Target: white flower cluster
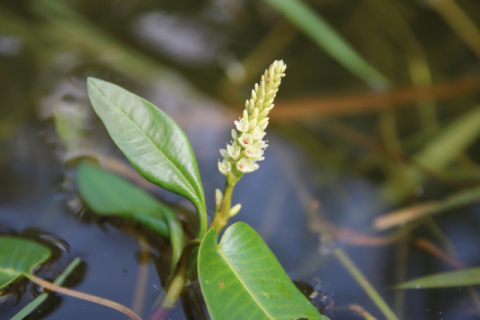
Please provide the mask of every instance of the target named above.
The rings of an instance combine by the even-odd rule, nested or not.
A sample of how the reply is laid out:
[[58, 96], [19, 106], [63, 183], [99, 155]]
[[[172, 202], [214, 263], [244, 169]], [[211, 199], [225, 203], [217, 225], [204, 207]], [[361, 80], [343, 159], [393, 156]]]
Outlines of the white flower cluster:
[[227, 175], [231, 172], [233, 168], [240, 172], [240, 174], [251, 172], [256, 170], [259, 166], [256, 162], [264, 159], [263, 154], [265, 149], [268, 145], [262, 140], [266, 133], [264, 132], [268, 124], [269, 119], [267, 115], [274, 106], [273, 102], [281, 82], [281, 80], [285, 75], [286, 66], [282, 60], [273, 63], [265, 72], [261, 79], [260, 84], [255, 84], [255, 88], [252, 92], [252, 98], [246, 101], [245, 108], [243, 115], [239, 120], [234, 122], [237, 130], [232, 129], [232, 139], [231, 144], [227, 144], [227, 148], [219, 150], [224, 160], [218, 163], [219, 170], [222, 174]]

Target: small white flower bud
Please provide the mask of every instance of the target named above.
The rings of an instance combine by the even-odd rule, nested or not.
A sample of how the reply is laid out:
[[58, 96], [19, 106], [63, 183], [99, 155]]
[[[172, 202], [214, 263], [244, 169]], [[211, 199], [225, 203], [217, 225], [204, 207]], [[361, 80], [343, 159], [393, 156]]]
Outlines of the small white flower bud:
[[244, 173], [248, 173], [257, 170], [259, 166], [254, 162], [251, 160], [246, 158], [245, 158], [240, 159], [236, 164], [236, 169]]
[[261, 126], [261, 127], [268, 123], [269, 118], [267, 117], [263, 119], [257, 123], [257, 126]]
[[250, 121], [249, 130], [252, 130], [256, 127], [257, 123], [257, 119], [254, 119]]
[[253, 143], [253, 139], [251, 135], [247, 133], [243, 133], [238, 140], [241, 146], [246, 147], [252, 144]]
[[257, 119], [259, 115], [259, 111], [258, 108], [254, 108], [253, 112], [251, 112], [250, 118], [249, 120]]
[[259, 99], [256, 104], [255, 107], [258, 108], [259, 111], [263, 110], [263, 100], [261, 99]]
[[254, 109], [255, 104], [253, 99], [251, 99], [249, 100], [248, 111], [250, 113], [252, 113]]
[[263, 148], [269, 147], [268, 146], [268, 144], [264, 143], [266, 142], [262, 140], [260, 140], [254, 143], [256, 147], [264, 149]]
[[271, 109], [264, 109], [259, 115], [259, 119], [262, 119], [263, 120], [268, 114], [270, 110]]
[[236, 141], [238, 138], [238, 134], [236, 130], [234, 129], [232, 129], [231, 134], [234, 141]]
[[262, 99], [260, 100], [265, 101], [265, 91], [262, 90], [258, 95], [258, 99]]
[[[229, 158], [229, 156], [227, 150], [223, 149], [220, 149], [220, 153], [224, 159], [228, 160]], [[228, 146], [227, 147], [228, 149]]]
[[263, 151], [262, 149], [254, 144], [246, 148], [245, 153], [247, 156], [249, 158], [255, 161], [261, 160], [265, 159], [262, 157], [264, 152]]
[[274, 99], [273, 98], [264, 103], [264, 110], [270, 107], [273, 103]]
[[229, 213], [229, 217], [233, 217], [234, 216], [239, 212], [241, 208], [241, 204], [237, 204], [231, 208]]
[[265, 98], [267, 100], [269, 100], [274, 98], [276, 93], [273, 89], [270, 89], [267, 93], [266, 91]]
[[252, 95], [251, 96], [254, 101], [255, 99], [256, 101], [257, 97], [255, 90], [252, 90]]
[[233, 160], [237, 160], [239, 158], [241, 150], [241, 147], [234, 142], [233, 145], [227, 145], [227, 148], [228, 154]]
[[222, 192], [220, 189], [216, 189], [215, 192], [215, 204], [217, 208], [220, 207], [222, 200], [223, 197]]
[[243, 120], [244, 118], [247, 122], [248, 121], [249, 115], [247, 110], [244, 110], [243, 113]]
[[223, 162], [218, 162], [218, 166], [219, 170], [223, 175], [227, 175], [231, 170], [231, 163], [226, 160], [221, 161]]
[[238, 131], [243, 132], [248, 132], [249, 130], [249, 123], [248, 119], [240, 118], [240, 120], [238, 121], [234, 121], [234, 125], [235, 124]]
[[261, 127], [257, 126], [256, 126], [252, 132], [251, 134], [253, 139], [256, 140], [261, 140], [266, 134], [262, 129]]

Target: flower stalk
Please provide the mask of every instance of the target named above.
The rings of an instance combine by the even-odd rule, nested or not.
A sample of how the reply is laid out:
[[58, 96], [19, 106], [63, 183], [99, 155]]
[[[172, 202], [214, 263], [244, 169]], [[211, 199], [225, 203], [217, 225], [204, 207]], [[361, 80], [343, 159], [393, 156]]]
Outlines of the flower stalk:
[[253, 172], [259, 168], [258, 161], [264, 160], [263, 154], [266, 147], [268, 146], [263, 139], [265, 135], [265, 130], [268, 125], [269, 121], [268, 115], [274, 106], [273, 102], [281, 82], [281, 80], [285, 75], [286, 66], [282, 60], [279, 61], [274, 61], [261, 77], [260, 83], [256, 84], [250, 99], [246, 101], [242, 117], [237, 121], [234, 122], [236, 129], [232, 129], [232, 140], [225, 149], [220, 150], [223, 160], [218, 163], [219, 170], [226, 178], [223, 194], [217, 188], [216, 197], [216, 205], [214, 218], [211, 226], [220, 232], [227, 222], [229, 218], [236, 214], [240, 209], [239, 204], [231, 208], [231, 198], [233, 191], [235, 185], [245, 173]]

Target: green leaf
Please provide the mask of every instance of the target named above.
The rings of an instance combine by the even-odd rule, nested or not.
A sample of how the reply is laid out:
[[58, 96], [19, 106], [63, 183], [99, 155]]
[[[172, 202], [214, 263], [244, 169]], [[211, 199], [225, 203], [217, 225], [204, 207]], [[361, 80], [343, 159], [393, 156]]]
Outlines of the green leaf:
[[[476, 107], [458, 118], [454, 121], [446, 126], [430, 141], [425, 145], [423, 149], [413, 156], [415, 162], [433, 171], [443, 172], [449, 165], [469, 148], [480, 137], [480, 107]], [[386, 196], [390, 199], [396, 200], [410, 194], [414, 187], [424, 184], [425, 179], [425, 175], [417, 170], [410, 168], [407, 172], [409, 178], [408, 183], [399, 184], [393, 181], [386, 185], [383, 189]]]
[[149, 102], [116, 85], [94, 78], [88, 78], [87, 83], [89, 97], [94, 109], [105, 125], [111, 137], [141, 175], [151, 182], [189, 199], [195, 206], [199, 215], [199, 239], [205, 234], [207, 225], [204, 193], [195, 157], [188, 139], [183, 131], [169, 116]]
[[168, 225], [164, 212], [171, 210], [160, 203], [147, 192], [116, 175], [98, 167], [83, 162], [78, 168], [77, 179], [80, 194], [89, 207], [97, 213], [101, 215], [113, 215], [136, 220], [148, 227], [160, 235], [168, 239], [170, 235]]
[[173, 257], [172, 264], [176, 264], [180, 256], [183, 245], [183, 230], [181, 224], [176, 217], [172, 210], [158, 201], [144, 190], [117, 176], [105, 170], [87, 163], [83, 163], [78, 166], [77, 180], [81, 196], [90, 208], [100, 215], [112, 215], [136, 220], [165, 238], [169, 238], [172, 245]]
[[409, 289], [432, 288], [455, 287], [478, 285], [480, 284], [480, 268], [472, 268], [458, 271], [448, 272], [435, 274], [428, 276], [415, 279], [398, 285], [393, 288], [398, 289]]
[[299, 0], [264, 0], [268, 3], [282, 14], [306, 34], [320, 47], [352, 73], [370, 85], [374, 84], [387, 86], [390, 84], [388, 80], [362, 57], [348, 42], [342, 35], [338, 32], [312, 8], [303, 1]]
[[32, 269], [37, 265], [49, 258], [50, 252], [46, 247], [31, 241], [13, 237], [0, 236], [0, 289], [1, 289], [25, 275], [30, 274]]
[[227, 229], [219, 245], [217, 245], [218, 235], [215, 228], [211, 228], [205, 236], [199, 248], [198, 269], [201, 289], [212, 320], [267, 319], [297, 319], [302, 318], [327, 320], [328, 318], [319, 314], [315, 308], [305, 296], [300, 292], [289, 278], [274, 255], [256, 232], [250, 227], [244, 223], [236, 223]]

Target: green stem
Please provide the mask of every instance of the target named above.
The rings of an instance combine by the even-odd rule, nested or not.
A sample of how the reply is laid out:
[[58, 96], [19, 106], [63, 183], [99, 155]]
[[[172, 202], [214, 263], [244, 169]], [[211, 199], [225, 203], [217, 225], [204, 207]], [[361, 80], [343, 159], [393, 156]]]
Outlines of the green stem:
[[367, 294], [375, 303], [379, 309], [383, 312], [387, 320], [398, 320], [397, 316], [393, 312], [390, 308], [381, 297], [375, 289], [365, 277], [352, 260], [346, 255], [344, 251], [340, 249], [337, 249], [333, 251], [335, 255], [349, 272], [356, 281], [363, 289]]
[[185, 247], [180, 258], [176, 268], [175, 273], [166, 292], [166, 296], [162, 307], [169, 308], [173, 308], [177, 300], [181, 295], [183, 291], [186, 279], [186, 273], [188, 269], [188, 265], [190, 256], [194, 248], [200, 245], [201, 241], [197, 239], [189, 242]]
[[224, 190], [221, 203], [219, 207], [218, 211], [215, 212], [214, 218], [211, 224], [211, 227], [214, 227], [217, 231], [219, 233], [227, 223], [230, 217], [231, 201], [232, 193], [238, 179], [231, 179], [228, 177], [226, 177]]
[[[316, 231], [321, 233], [328, 240], [333, 238], [327, 227], [323, 225], [319, 218], [321, 214], [312, 204], [314, 203], [314, 199], [304, 182], [299, 178], [299, 174], [293, 171], [292, 157], [284, 156], [282, 163], [284, 166], [284, 170], [298, 196], [300, 202], [304, 208], [307, 215], [307, 218], [311, 227], [315, 226]], [[370, 298], [374, 301], [377, 306], [383, 313], [387, 320], [398, 320], [398, 319], [390, 308], [350, 258], [346, 254], [342, 249], [335, 249], [334, 253], [336, 257], [347, 270], [350, 274], [363, 289]]]
[[203, 237], [206, 233], [208, 224], [207, 216], [207, 212], [205, 204], [200, 204], [195, 208], [197, 208], [199, 224], [198, 234], [197, 235], [197, 239], [203, 239]]
[[136, 320], [141, 320], [143, 319], [130, 309], [120, 304], [110, 300], [87, 294], [73, 290], [58, 286], [54, 284], [44, 280], [32, 274], [26, 274], [25, 276], [30, 280], [40, 286], [52, 291], [60, 293], [88, 301], [106, 306], [121, 312], [123, 313], [131, 319]]
[[[48, 293], [44, 292], [32, 301], [16, 314], [11, 320], [22, 320], [27, 316], [48, 298]], [[81, 259], [77, 256], [68, 266], [58, 277], [54, 282], [55, 285], [60, 286], [76, 267], [81, 263]]]

